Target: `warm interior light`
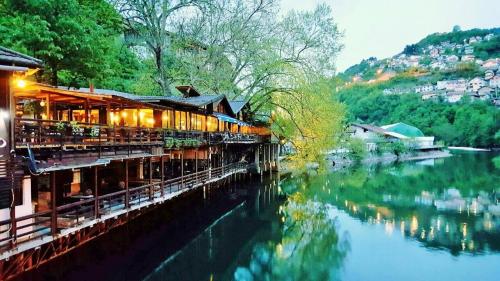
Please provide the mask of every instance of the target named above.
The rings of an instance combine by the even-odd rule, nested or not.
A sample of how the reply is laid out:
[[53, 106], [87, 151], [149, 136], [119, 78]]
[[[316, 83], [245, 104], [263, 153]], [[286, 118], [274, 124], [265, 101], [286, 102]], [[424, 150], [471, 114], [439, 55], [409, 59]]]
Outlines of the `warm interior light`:
[[16, 82], [17, 87], [22, 88], [26, 87], [26, 81], [22, 79], [18, 79]]
[[46, 120], [47, 119], [47, 115], [45, 114], [41, 114], [42, 119]]
[[44, 100], [43, 100], [40, 102], [40, 106], [44, 107], [45, 105], [46, 104]]
[[141, 111], [139, 112], [139, 116], [141, 119], [144, 118], [145, 114], [145, 112]]
[[152, 125], [154, 125], [154, 121], [155, 122], [153, 118], [149, 118], [151, 119], [148, 119], [148, 123]]
[[121, 116], [123, 117], [121, 118], [126, 118], [127, 116], [127, 112], [126, 111], [122, 111]]

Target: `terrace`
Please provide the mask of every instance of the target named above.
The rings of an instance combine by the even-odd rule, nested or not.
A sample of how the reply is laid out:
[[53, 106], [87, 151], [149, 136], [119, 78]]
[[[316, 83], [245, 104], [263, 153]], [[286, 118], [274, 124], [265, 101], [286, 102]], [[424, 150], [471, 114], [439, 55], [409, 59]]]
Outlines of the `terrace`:
[[186, 102], [182, 110], [177, 109], [178, 104], [172, 104], [170, 107], [132, 99], [121, 96], [108, 94], [73, 91], [37, 84], [13, 91], [16, 106], [14, 119], [15, 145], [17, 149], [24, 149], [30, 146], [34, 148], [58, 148], [62, 151], [74, 149], [93, 149], [100, 153], [107, 147], [122, 147], [129, 152], [133, 150], [133, 146], [174, 148], [187, 147], [196, 147], [210, 144], [225, 143], [254, 143], [261, 142], [265, 133], [262, 129], [221, 113], [213, 112], [194, 106], [186, 108]]

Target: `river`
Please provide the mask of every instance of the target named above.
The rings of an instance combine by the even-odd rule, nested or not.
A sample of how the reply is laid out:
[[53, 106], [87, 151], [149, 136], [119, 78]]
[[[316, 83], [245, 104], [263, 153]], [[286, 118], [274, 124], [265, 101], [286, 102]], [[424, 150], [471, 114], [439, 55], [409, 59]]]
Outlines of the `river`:
[[212, 192], [209, 196], [201, 191], [186, 203], [162, 210], [144, 226], [143, 220], [99, 240], [23, 278], [38, 280], [246, 280], [498, 280], [500, 271], [500, 167], [495, 166], [492, 153], [459, 152], [448, 158], [383, 165], [361, 166], [322, 175], [310, 175], [264, 178]]

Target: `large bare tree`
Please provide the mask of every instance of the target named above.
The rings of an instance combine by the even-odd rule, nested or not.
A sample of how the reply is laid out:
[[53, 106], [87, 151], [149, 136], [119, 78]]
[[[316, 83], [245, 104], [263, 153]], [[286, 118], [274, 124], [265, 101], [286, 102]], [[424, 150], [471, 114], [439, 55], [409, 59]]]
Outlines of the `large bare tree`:
[[170, 95], [170, 85], [172, 80], [168, 73], [171, 55], [169, 53], [171, 49], [172, 35], [177, 33], [171, 28], [175, 25], [171, 23], [182, 17], [189, 17], [199, 12], [201, 5], [206, 5], [208, 1], [202, 0], [111, 0], [111, 1], [123, 17], [127, 30], [127, 37], [132, 39], [139, 45], [143, 45], [149, 54], [141, 54], [144, 56], [152, 55], [156, 68], [155, 74], [153, 78], [164, 94]]

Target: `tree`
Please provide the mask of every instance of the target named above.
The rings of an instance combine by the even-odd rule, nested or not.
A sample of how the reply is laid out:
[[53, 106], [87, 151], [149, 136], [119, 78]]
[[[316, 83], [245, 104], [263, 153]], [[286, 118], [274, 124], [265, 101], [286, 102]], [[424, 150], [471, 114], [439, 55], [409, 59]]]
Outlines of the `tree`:
[[[168, 69], [159, 68], [160, 74], [169, 83], [191, 84], [209, 92], [226, 93], [230, 98], [250, 100], [257, 110], [269, 100], [273, 93], [293, 87], [286, 84], [293, 76], [300, 72], [314, 73], [318, 75], [333, 75], [335, 71], [334, 60], [341, 46], [339, 42], [340, 33], [332, 17], [329, 6], [320, 6], [311, 12], [292, 12], [281, 19], [277, 17], [279, 5], [276, 0], [251, 1], [247, 0], [217, 0], [204, 2], [200, 1], [182, 1], [182, 8], [175, 10], [180, 13], [188, 6], [195, 10], [182, 19], [171, 23], [168, 31], [162, 31], [136, 23], [144, 18], [136, 15], [139, 11], [123, 9], [130, 21], [127, 25], [139, 31], [160, 34], [159, 38], [149, 35], [154, 41], [146, 41], [148, 49], [157, 50], [155, 58], [158, 63], [169, 62]], [[134, 1], [126, 0], [129, 5]], [[162, 9], [150, 9], [157, 12]], [[165, 13], [170, 14], [170, 8]]]
[[0, 44], [34, 56], [43, 60], [46, 65], [46, 71], [43, 78], [49, 81], [54, 85], [58, 85], [61, 81], [66, 84], [75, 86], [83, 83], [87, 84], [88, 80], [102, 78], [111, 67], [109, 55], [115, 41], [108, 38], [116, 38], [120, 34], [121, 19], [111, 5], [103, 0], [71, 0], [65, 1], [53, 0], [35, 1], [23, 0], [19, 1], [7, 0], [0, 7]]
[[414, 55], [418, 54], [419, 50], [418, 44], [417, 46], [416, 44], [406, 45], [403, 51], [404, 54], [409, 55]]
[[462, 31], [461, 27], [458, 25], [454, 25], [452, 31], [453, 32], [458, 32]]
[[313, 162], [324, 164], [324, 154], [338, 145], [340, 134], [343, 129], [344, 115], [345, 109], [340, 103], [336, 102], [332, 94], [332, 85], [323, 80], [318, 80], [310, 81], [304, 80], [296, 82], [298, 86], [293, 92], [285, 91], [275, 94], [268, 106], [274, 106], [276, 110], [272, 127], [273, 131], [278, 135], [285, 138], [291, 142], [296, 149], [296, 153], [291, 158], [293, 166], [300, 170], [305, 168], [306, 164]]
[[347, 143], [347, 148], [349, 151], [349, 156], [355, 160], [355, 161], [359, 161], [363, 159], [367, 154], [367, 152], [366, 143], [362, 140], [358, 138], [351, 138]]
[[191, 13], [195, 14], [200, 11], [201, 5], [209, 3], [211, 1], [195, 0], [113, 0], [112, 3], [123, 17], [127, 28], [127, 36], [138, 45], [142, 46], [153, 56], [156, 69], [156, 73], [152, 78], [157, 83], [163, 94], [171, 95], [170, 87], [172, 82], [172, 77], [169, 76], [168, 70], [172, 63], [171, 42], [177, 35], [178, 30], [171, 30], [170, 27], [175, 26], [174, 23], [177, 20], [181, 21]]

